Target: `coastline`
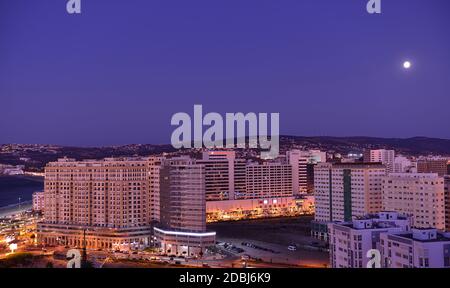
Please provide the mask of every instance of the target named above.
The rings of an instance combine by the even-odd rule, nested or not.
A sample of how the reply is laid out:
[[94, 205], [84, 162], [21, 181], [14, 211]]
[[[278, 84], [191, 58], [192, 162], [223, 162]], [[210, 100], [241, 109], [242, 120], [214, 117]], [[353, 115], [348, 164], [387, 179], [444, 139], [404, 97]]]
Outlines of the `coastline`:
[[44, 177], [42, 176], [36, 176], [24, 174], [22, 175], [8, 175], [0, 174], [0, 179], [2, 178], [6, 178], [11, 177], [15, 178], [28, 180], [36, 182], [40, 182], [43, 183], [44, 181]]
[[21, 213], [26, 211], [32, 209], [32, 201], [24, 201], [23, 203], [10, 205], [2, 207], [0, 207], [0, 218], [7, 217]]
[[[0, 175], [0, 217], [4, 217], [5, 215], [9, 215], [28, 210], [32, 207], [32, 203], [31, 194], [34, 192], [43, 190], [44, 177], [40, 176], [24, 175]], [[20, 198], [23, 200], [18, 203], [18, 198]]]

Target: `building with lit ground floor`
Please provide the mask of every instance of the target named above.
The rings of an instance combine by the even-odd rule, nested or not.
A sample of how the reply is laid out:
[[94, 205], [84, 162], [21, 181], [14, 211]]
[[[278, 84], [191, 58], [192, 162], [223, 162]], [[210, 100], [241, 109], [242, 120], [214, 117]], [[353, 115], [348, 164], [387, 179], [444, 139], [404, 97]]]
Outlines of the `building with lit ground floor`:
[[108, 158], [101, 160], [93, 160], [77, 161], [73, 159], [63, 158], [55, 162], [48, 163], [45, 168], [44, 211], [43, 209], [44, 219], [37, 227], [37, 239], [39, 244], [50, 245], [61, 245], [79, 247], [83, 245], [82, 241], [86, 236], [86, 247], [97, 249], [126, 249], [133, 247], [144, 247], [149, 244], [152, 233], [152, 222], [149, 199], [152, 192], [149, 186], [149, 168], [150, 163], [148, 158], [131, 157], [133, 158]]
[[233, 220], [252, 219], [273, 217], [288, 216], [311, 215], [314, 213], [314, 197], [310, 195], [291, 197], [274, 197], [239, 200], [217, 201], [206, 201], [206, 217], [207, 222], [211, 222]]
[[72, 248], [81, 248], [85, 246], [89, 249], [121, 250], [119, 251], [142, 249], [151, 245], [152, 239], [152, 226], [121, 228], [113, 228], [97, 227], [70, 225], [65, 225], [46, 223], [38, 223], [37, 230], [37, 237], [38, 243], [46, 245], [64, 246], [68, 246]]
[[160, 172], [160, 220], [154, 230], [156, 245], [162, 253], [173, 255], [200, 256], [205, 253], [207, 248], [215, 245], [215, 232], [210, 232], [206, 231], [206, 216], [205, 167], [203, 164], [199, 164], [194, 160], [187, 157], [178, 157], [162, 161], [162, 166]]
[[215, 242], [216, 232], [186, 232], [182, 231], [166, 230], [159, 228], [154, 227], [154, 233], [157, 244], [160, 248], [161, 252], [171, 255], [194, 256], [198, 256], [204, 254], [209, 247], [215, 246]]

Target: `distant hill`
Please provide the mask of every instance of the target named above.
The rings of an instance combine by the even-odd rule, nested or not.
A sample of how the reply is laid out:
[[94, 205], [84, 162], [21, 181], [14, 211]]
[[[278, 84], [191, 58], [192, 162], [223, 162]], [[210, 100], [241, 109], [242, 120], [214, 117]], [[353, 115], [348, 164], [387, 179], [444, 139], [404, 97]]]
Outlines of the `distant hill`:
[[[21, 165], [25, 165], [27, 170], [42, 170], [46, 163], [51, 162], [63, 157], [73, 158], [77, 160], [90, 159], [99, 159], [111, 157], [147, 156], [167, 152], [173, 152], [176, 150], [170, 145], [133, 144], [129, 145], [98, 147], [73, 147], [50, 145], [1, 145], [2, 151], [0, 154], [0, 163], [4, 164]], [[20, 159], [28, 158], [31, 160], [25, 161]], [[3, 147], [8, 146], [8, 150]]]
[[[118, 146], [96, 147], [69, 147], [53, 145], [13, 144], [0, 145], [0, 163], [18, 165], [25, 165], [27, 170], [34, 170], [41, 171], [47, 163], [58, 159], [65, 156], [79, 160], [86, 159], [99, 159], [107, 157], [132, 156], [144, 156], [177, 151], [170, 145], [134, 144]], [[280, 136], [280, 153], [293, 147], [298, 147], [308, 149], [312, 148], [327, 151], [332, 151], [343, 154], [350, 152], [361, 152], [365, 149], [394, 149], [398, 153], [412, 156], [423, 155], [437, 155], [450, 156], [450, 140], [433, 138], [419, 137], [402, 139], [398, 138], [351, 137], [315, 137], [293, 136]]]
[[401, 138], [387, 138], [365, 137], [321, 137], [285, 136], [281, 136], [280, 142], [284, 145], [289, 145], [288, 143], [299, 145], [303, 145], [306, 147], [319, 147], [325, 150], [334, 150], [341, 153], [346, 153], [353, 150], [374, 149], [379, 149], [384, 148], [389, 149], [393, 149], [400, 153], [408, 155], [426, 155], [430, 154], [437, 155], [446, 155], [450, 156], [450, 140], [448, 139], [429, 138], [425, 137]]

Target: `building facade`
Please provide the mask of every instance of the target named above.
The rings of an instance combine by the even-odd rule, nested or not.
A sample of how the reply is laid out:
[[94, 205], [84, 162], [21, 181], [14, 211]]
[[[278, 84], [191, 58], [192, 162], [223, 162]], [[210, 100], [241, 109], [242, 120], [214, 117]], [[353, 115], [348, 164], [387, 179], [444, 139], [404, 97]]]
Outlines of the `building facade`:
[[130, 158], [77, 161], [65, 158], [48, 164], [45, 169], [44, 216], [44, 221], [39, 223], [37, 229], [37, 239], [39, 243], [50, 245], [63, 245], [81, 247], [85, 236], [87, 248], [125, 249], [143, 247], [149, 245], [152, 231], [149, 209], [148, 160], [138, 158]]
[[287, 161], [292, 167], [292, 186], [294, 195], [298, 195], [304, 193], [313, 192], [309, 190], [314, 186], [311, 183], [312, 177], [310, 173], [308, 177], [308, 171], [312, 172], [311, 167], [308, 169], [308, 165], [314, 165], [318, 163], [322, 163], [326, 162], [326, 153], [319, 150], [310, 150], [306, 151], [298, 150], [291, 150], [286, 152], [286, 157]]
[[432, 157], [434, 158], [422, 158], [417, 161], [417, 172], [420, 173], [436, 173], [441, 177], [448, 174], [448, 170], [449, 160], [448, 158]]
[[34, 212], [43, 211], [44, 209], [45, 204], [44, 201], [44, 192], [34, 192], [32, 195], [32, 208]]
[[445, 177], [444, 175], [444, 188], [445, 206], [445, 230], [448, 232], [450, 232], [450, 175], [446, 175]]
[[178, 157], [164, 160], [160, 171], [160, 222], [154, 229], [155, 235], [155, 239], [162, 252], [171, 255], [197, 256], [203, 254], [209, 246], [215, 246], [215, 232], [206, 232], [206, 209], [205, 166], [187, 157]]
[[203, 151], [202, 159], [197, 161], [198, 164], [203, 164], [205, 167], [205, 177], [206, 201], [219, 201], [224, 200], [247, 199], [245, 179], [245, 167], [246, 163], [244, 159], [237, 159], [234, 151]]
[[262, 164], [253, 163], [246, 166], [246, 193], [249, 198], [247, 199], [258, 199], [282, 197], [289, 197], [293, 195], [292, 190], [292, 169], [291, 165], [286, 164], [266, 162]]
[[435, 228], [445, 230], [445, 207], [444, 184], [444, 179], [435, 173], [393, 173], [383, 178], [383, 209], [391, 211], [396, 211], [412, 217], [413, 221], [413, 226], [417, 228]]
[[382, 180], [386, 173], [386, 169], [384, 165], [377, 163], [342, 163], [338, 164], [324, 163], [320, 163], [315, 167], [314, 174], [315, 198], [315, 218], [312, 224], [312, 235], [317, 238], [322, 239], [326, 239], [327, 235], [326, 223], [336, 221], [348, 222], [357, 217], [361, 217], [367, 214], [373, 214], [382, 211]]
[[398, 233], [410, 231], [411, 220], [407, 217], [402, 216], [395, 212], [382, 212], [361, 218], [345, 223], [328, 223], [330, 250], [330, 265], [334, 268], [366, 268], [371, 258], [367, 256], [369, 250], [374, 249], [380, 250], [380, 235], [383, 233]]
[[375, 150], [365, 150], [364, 153], [364, 162], [378, 162], [384, 164], [386, 167], [386, 173], [392, 173], [394, 169], [395, 150], [377, 149]]
[[408, 158], [404, 156], [399, 155], [395, 157], [394, 162], [393, 173], [417, 173], [417, 163], [412, 161]]
[[450, 235], [447, 233], [442, 233], [434, 229], [419, 229], [413, 228], [412, 231], [398, 234], [382, 234], [380, 238], [381, 253], [382, 259], [382, 267], [387, 268], [450, 268]]

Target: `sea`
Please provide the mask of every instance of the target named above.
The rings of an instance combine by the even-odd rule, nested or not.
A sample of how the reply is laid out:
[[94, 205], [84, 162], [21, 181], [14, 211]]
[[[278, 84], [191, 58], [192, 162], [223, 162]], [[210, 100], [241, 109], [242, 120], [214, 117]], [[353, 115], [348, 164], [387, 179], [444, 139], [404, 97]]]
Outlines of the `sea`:
[[24, 176], [21, 175], [17, 176], [5, 176], [1, 175], [0, 178], [0, 214], [2, 214], [6, 211], [8, 211], [27, 208], [31, 208], [32, 194], [38, 191], [43, 191], [44, 187], [44, 177]]

